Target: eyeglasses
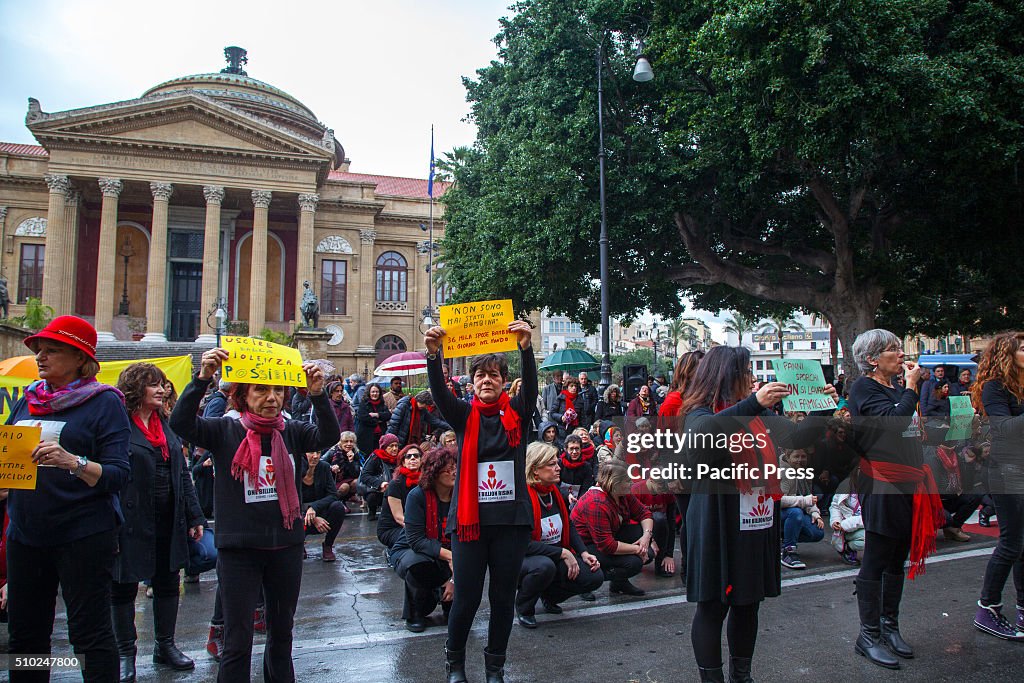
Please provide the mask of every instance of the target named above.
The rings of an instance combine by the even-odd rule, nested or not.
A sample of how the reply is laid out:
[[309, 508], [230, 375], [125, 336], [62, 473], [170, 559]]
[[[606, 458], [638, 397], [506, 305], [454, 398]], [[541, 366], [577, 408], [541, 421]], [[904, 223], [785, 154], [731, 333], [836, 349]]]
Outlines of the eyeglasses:
[[405, 455], [406, 458], [420, 458], [422, 457], [420, 453], [410, 452]]

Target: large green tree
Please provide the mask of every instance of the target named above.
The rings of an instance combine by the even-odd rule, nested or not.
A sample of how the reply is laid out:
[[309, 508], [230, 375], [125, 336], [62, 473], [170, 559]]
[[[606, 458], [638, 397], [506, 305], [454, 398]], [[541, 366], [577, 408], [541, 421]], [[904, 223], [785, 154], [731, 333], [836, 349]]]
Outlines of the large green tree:
[[[497, 37], [498, 58], [466, 84], [478, 141], [448, 161], [456, 184], [447, 194], [445, 260], [459, 298], [512, 297], [521, 310], [545, 306], [594, 326], [600, 309], [596, 277], [599, 233], [595, 46], [603, 45], [612, 311], [628, 314], [644, 308], [671, 318], [678, 314], [681, 291], [703, 309], [732, 309], [759, 318], [798, 308], [823, 314], [848, 350], [856, 333], [879, 323], [903, 332], [986, 331], [1024, 321], [1023, 286], [1016, 260], [1023, 246], [1021, 166], [1024, 100], [1024, 18], [1014, 3], [923, 0], [738, 0], [712, 2], [580, 0], [529, 0], [515, 5]], [[656, 79], [643, 85], [630, 80], [637, 42], [644, 34]], [[846, 353], [846, 372], [856, 374]]]

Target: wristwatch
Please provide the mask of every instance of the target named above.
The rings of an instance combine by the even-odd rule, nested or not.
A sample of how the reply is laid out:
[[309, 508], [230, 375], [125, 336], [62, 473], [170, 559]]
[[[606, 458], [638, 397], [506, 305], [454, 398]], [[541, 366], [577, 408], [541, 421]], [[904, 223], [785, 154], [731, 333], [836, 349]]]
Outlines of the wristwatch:
[[69, 474], [73, 476], [78, 477], [83, 472], [89, 461], [87, 457], [83, 456], [76, 456], [77, 461], [77, 465], [73, 470], [69, 470]]
[[428, 361], [432, 361], [437, 359], [438, 354], [436, 352], [434, 353], [427, 353], [426, 352], [425, 357]]

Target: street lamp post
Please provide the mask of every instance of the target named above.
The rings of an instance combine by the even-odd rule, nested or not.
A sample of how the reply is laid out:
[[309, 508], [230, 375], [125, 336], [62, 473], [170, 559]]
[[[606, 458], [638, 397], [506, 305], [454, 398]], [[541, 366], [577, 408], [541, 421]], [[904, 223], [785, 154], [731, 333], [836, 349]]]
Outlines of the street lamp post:
[[217, 298], [214, 303], [206, 318], [207, 325], [211, 328], [215, 330], [217, 347], [221, 346], [221, 336], [226, 332], [225, 325], [228, 315], [226, 310], [227, 302], [222, 298]]
[[[612, 382], [612, 365], [610, 357], [610, 310], [608, 234], [607, 224], [605, 180], [605, 154], [603, 120], [603, 87], [602, 76], [604, 35], [596, 47], [597, 92], [599, 147], [598, 151], [599, 171], [600, 235], [599, 241], [600, 257], [601, 332], [601, 359], [599, 395], [603, 396], [604, 391]], [[641, 42], [637, 61], [632, 78], [638, 82], [647, 82], [654, 78], [650, 63], [643, 53], [643, 42]]]
[[127, 284], [128, 278], [128, 267], [130, 258], [134, 255], [134, 249], [130, 237], [126, 236], [120, 250], [124, 263], [123, 292], [118, 312], [119, 315], [129, 315], [129, 304]]

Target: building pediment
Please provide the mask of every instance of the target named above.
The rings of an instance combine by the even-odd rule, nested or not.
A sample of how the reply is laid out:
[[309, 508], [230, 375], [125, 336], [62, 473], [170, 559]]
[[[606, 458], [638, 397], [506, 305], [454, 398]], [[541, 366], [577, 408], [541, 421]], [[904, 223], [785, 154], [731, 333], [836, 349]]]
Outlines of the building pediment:
[[176, 151], [190, 155], [261, 157], [325, 165], [324, 172], [328, 170], [334, 154], [333, 136], [329, 142], [313, 140], [272, 122], [195, 92], [186, 92], [144, 98], [100, 106], [53, 113], [43, 113], [37, 102], [31, 99], [26, 125], [46, 150], [105, 147], [150, 150], [164, 153]]

